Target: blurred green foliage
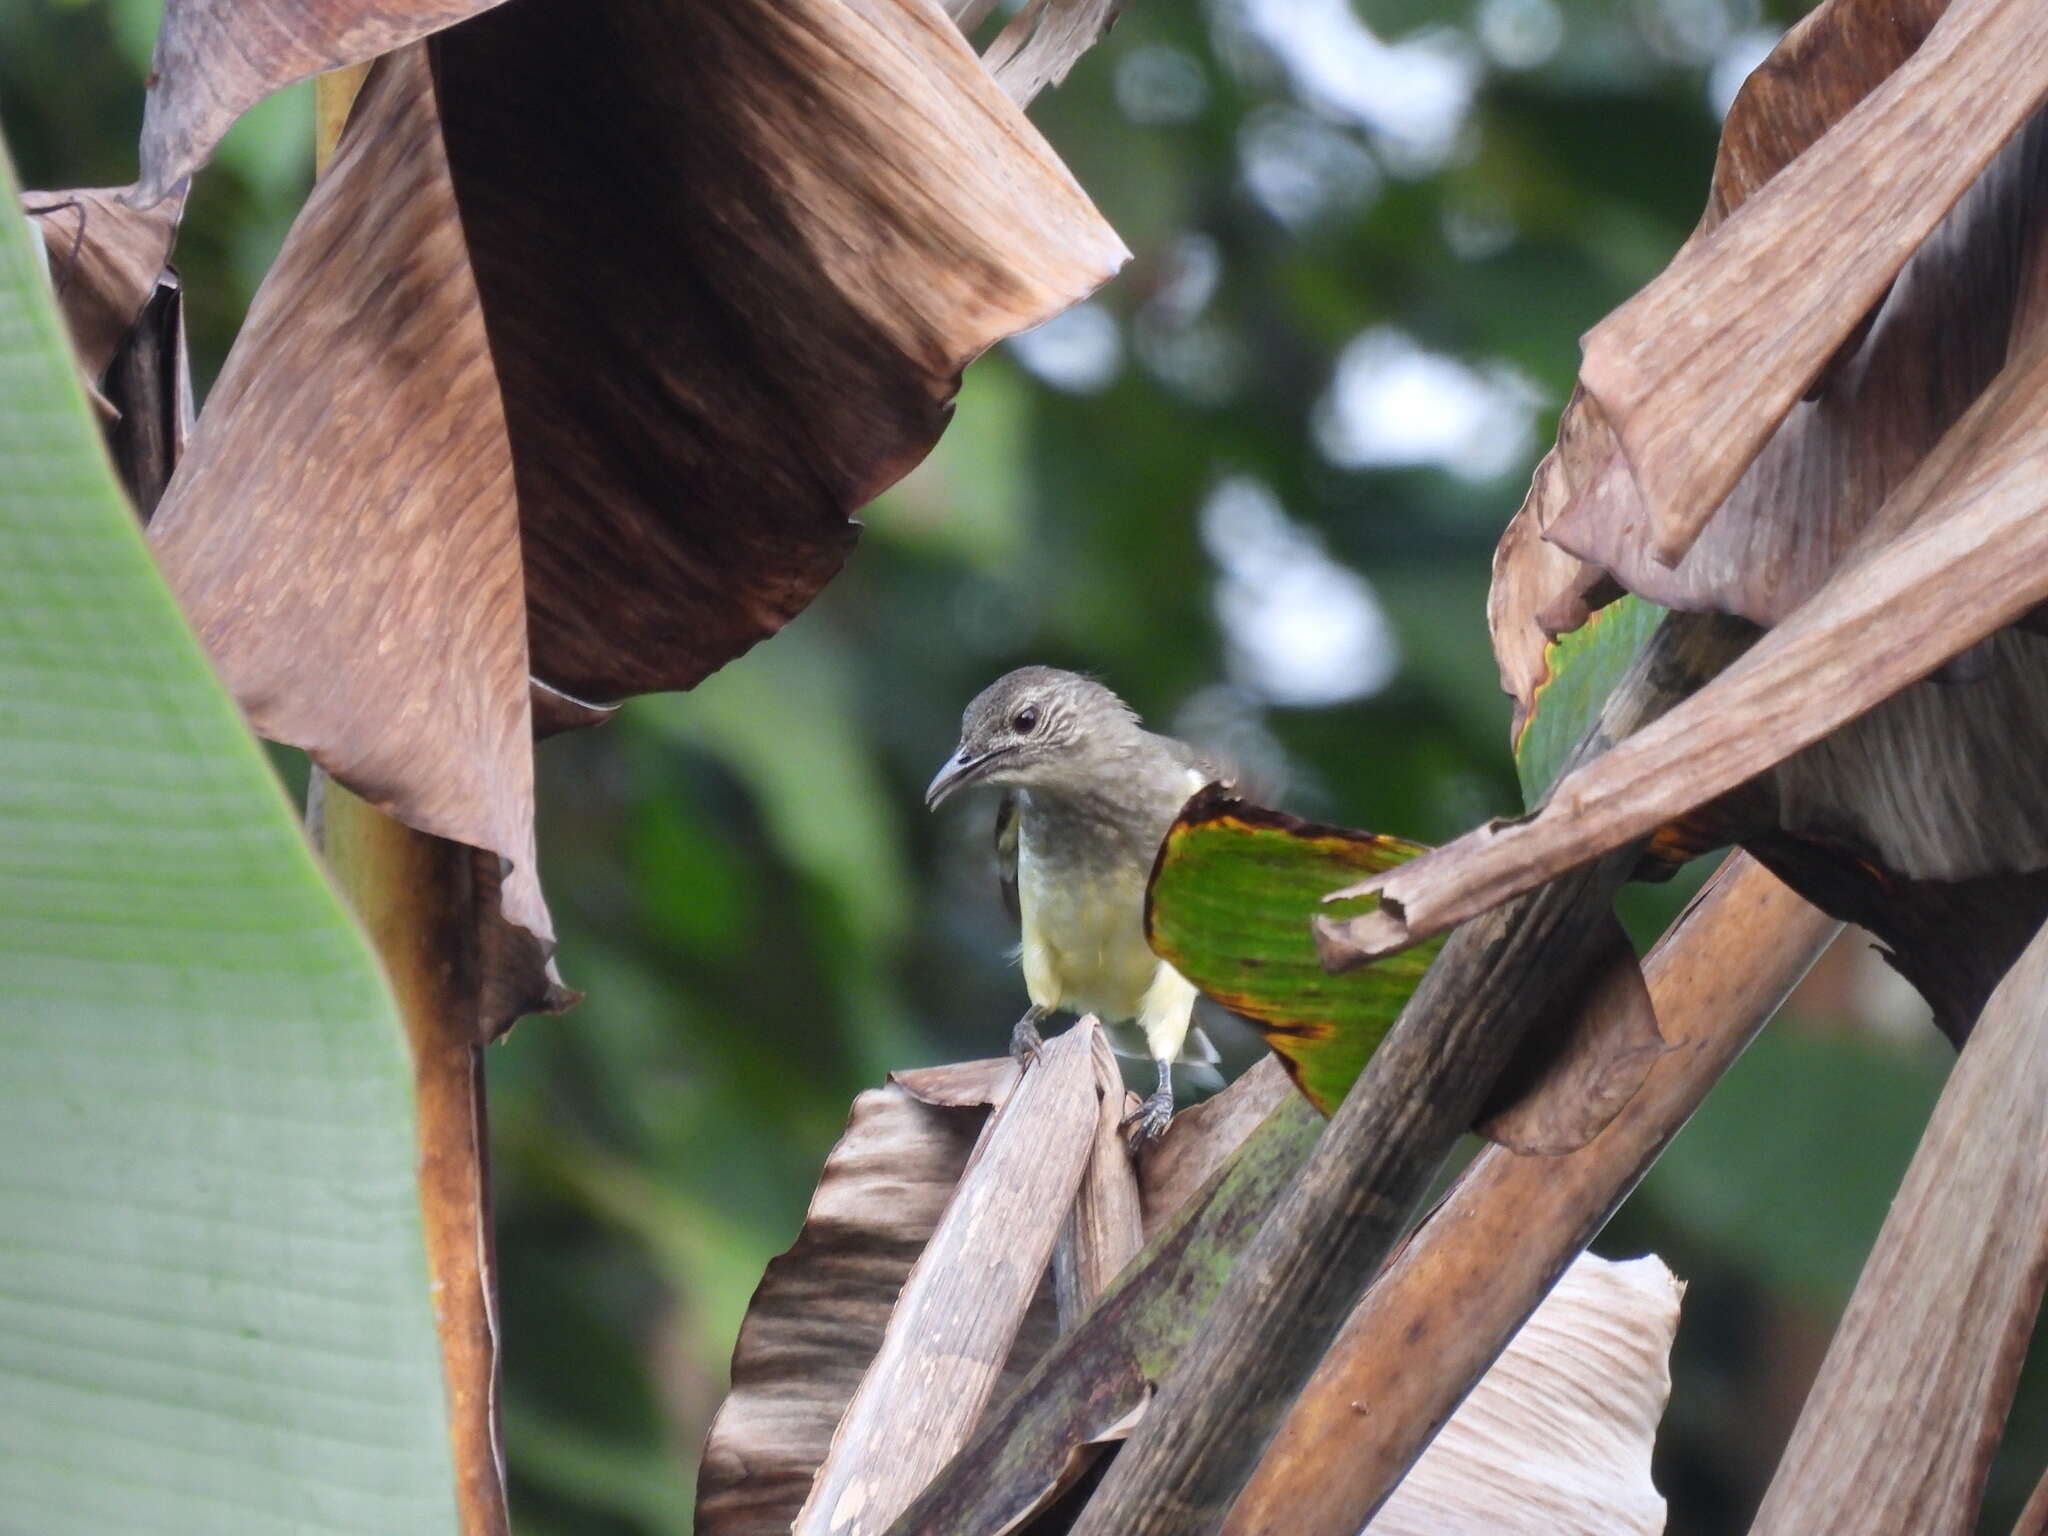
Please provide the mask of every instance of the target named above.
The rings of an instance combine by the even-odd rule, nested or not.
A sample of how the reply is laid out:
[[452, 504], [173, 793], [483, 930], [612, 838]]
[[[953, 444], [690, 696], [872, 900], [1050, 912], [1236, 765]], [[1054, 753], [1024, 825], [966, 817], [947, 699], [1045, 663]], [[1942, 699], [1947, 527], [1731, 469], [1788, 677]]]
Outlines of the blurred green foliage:
[[[1096, 670], [1155, 722], [1231, 752], [1298, 813], [1435, 842], [1522, 803], [1483, 621], [1489, 556], [1572, 382], [1580, 333], [1660, 268], [1698, 215], [1714, 150], [1718, 104], [1794, 11], [1747, 0], [1355, 0], [1135, 0], [1111, 36], [1032, 114], [1133, 248], [1134, 262], [1093, 306], [969, 370], [954, 425], [930, 461], [874, 507], [852, 565], [809, 613], [689, 696], [636, 701], [604, 730], [551, 742], [541, 751], [543, 871], [563, 936], [563, 969], [589, 999], [565, 1019], [527, 1021], [491, 1056], [513, 1496], [524, 1536], [677, 1536], [688, 1529], [693, 1462], [748, 1294], [765, 1261], [787, 1244], [852, 1096], [894, 1066], [996, 1052], [1023, 1002], [988, 861], [985, 806], [926, 816], [918, 791], [952, 745], [961, 705], [995, 674], [1029, 660]], [[1677, 1532], [1742, 1529], [1945, 1069], [1945, 1053], [1918, 1019], [1884, 1033], [1840, 986], [1772, 1030], [1715, 1095], [1599, 1243], [1613, 1255], [1656, 1247], [1690, 1283], [1659, 1470]], [[149, 0], [0, 0], [0, 118], [30, 186], [127, 182], [156, 7]], [[192, 295], [197, 371], [209, 379], [308, 182], [309, 104], [297, 89], [252, 113], [198, 183], [176, 258]], [[2048, 1394], [2029, 1372], [1985, 1526], [2005, 1529], [2048, 1452]], [[1695, 882], [1630, 893], [1630, 928], [1647, 943]]]

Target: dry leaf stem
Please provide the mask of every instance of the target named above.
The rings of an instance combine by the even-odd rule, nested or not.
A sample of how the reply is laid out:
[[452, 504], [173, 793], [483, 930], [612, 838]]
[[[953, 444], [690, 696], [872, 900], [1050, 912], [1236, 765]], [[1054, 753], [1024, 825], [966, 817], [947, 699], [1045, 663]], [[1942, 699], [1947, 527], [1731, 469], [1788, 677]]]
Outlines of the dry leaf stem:
[[478, 1030], [480, 973], [472, 849], [405, 827], [330, 780], [319, 785], [321, 847], [337, 885], [367, 932], [390, 981], [406, 1028], [414, 1067], [421, 1206], [429, 1281], [440, 1339], [462, 1536], [505, 1536], [508, 1531], [497, 1398], [497, 1328], [482, 1061]]
[[794, 1528], [799, 1536], [855, 1536], [884, 1530], [968, 1437], [992, 1393], [1027, 1309], [1042, 1278], [1096, 1138], [1099, 1099], [1095, 1052], [1099, 1029], [1088, 1020], [1049, 1043], [990, 1122], [955, 1195], [904, 1286], [877, 1355], [848, 1406]]
[[1644, 968], [1657, 1017], [1671, 1048], [1654, 1064], [1639, 1091], [1599, 1136], [1575, 1153], [1536, 1158], [1489, 1146], [1367, 1294], [1291, 1411], [1224, 1528], [1227, 1536], [1350, 1536], [1361, 1529], [1576, 1255], [1590, 1241], [1842, 925], [1814, 909], [1744, 854], [1737, 853], [1651, 953]]
[[1759, 1536], [1938, 1536], [1975, 1530], [1986, 1477], [2003, 1427], [2048, 1276], [2048, 928], [2044, 927], [1994, 992], [1951, 1074], [1853, 1294], [1752, 1530]]
[[[392, 986], [406, 1030], [414, 1067], [421, 1208], [430, 1286], [440, 1341], [461, 1536], [509, 1536], [498, 1398], [498, 1340], [481, 1035], [481, 965], [474, 851], [416, 830], [376, 809], [314, 767], [308, 820], [338, 888], [364, 927]], [[324, 171], [366, 70], [353, 68], [316, 81], [316, 164]]]

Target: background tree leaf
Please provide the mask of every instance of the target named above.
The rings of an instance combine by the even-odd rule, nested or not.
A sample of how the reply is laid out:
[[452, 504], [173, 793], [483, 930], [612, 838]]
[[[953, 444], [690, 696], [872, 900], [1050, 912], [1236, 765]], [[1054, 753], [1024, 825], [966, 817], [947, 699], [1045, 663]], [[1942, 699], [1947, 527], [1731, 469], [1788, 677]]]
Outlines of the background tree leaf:
[[88, 416], [69, 344], [0, 155], [0, 777], [0, 1166], [0, 1481], [10, 1519], [51, 1536], [119, 1531], [454, 1531], [455, 1489], [418, 1202], [411, 1072], [402, 1031], [365, 943], [320, 874], [279, 787], [156, 574]]

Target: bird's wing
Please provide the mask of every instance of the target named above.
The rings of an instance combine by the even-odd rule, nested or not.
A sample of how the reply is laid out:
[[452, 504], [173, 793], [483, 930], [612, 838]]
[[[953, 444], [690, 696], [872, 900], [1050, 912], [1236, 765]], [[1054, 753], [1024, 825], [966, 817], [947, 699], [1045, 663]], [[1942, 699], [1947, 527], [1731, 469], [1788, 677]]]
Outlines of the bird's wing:
[[1163, 737], [1173, 755], [1179, 762], [1204, 776], [1207, 782], [1219, 784], [1228, 789], [1236, 789], [1241, 783], [1243, 776], [1238, 766], [1215, 752], [1196, 748], [1175, 738]]
[[1018, 887], [1019, 804], [1014, 792], [1005, 792], [999, 800], [994, 827], [994, 846], [998, 879], [1004, 905], [1013, 920], [1021, 922], [1021, 910]]

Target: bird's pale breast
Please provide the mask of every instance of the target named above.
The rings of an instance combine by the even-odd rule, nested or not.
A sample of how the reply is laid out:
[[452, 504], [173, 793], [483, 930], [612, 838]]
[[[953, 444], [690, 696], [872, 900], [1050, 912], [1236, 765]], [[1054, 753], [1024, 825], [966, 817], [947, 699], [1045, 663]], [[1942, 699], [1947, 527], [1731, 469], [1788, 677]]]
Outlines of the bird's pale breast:
[[1029, 993], [1034, 1004], [1079, 1013], [1097, 1013], [1107, 1024], [1135, 1018], [1159, 963], [1145, 942], [1142, 927], [1146, 867], [1081, 864], [1050, 874], [1044, 861], [1033, 858], [1028, 831], [1019, 846], [1018, 889], [1022, 923], [1022, 959]]

